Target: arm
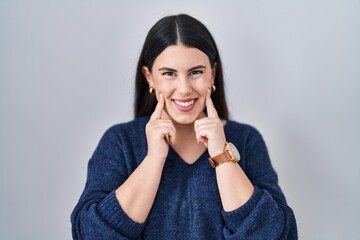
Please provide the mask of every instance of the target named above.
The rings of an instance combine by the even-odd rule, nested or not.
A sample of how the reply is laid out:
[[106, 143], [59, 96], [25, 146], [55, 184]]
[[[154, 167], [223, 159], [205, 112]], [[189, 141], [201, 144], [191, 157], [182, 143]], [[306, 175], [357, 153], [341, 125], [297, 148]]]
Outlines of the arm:
[[127, 168], [125, 164], [126, 158], [118, 132], [118, 127], [112, 127], [105, 133], [88, 164], [88, 171], [86, 185], [78, 203], [72, 213], [71, 218], [73, 239], [134, 239], [142, 232], [144, 225], [130, 219], [120, 205], [115, 196], [115, 190], [127, 179], [128, 175]]
[[[247, 167], [241, 168], [239, 164], [230, 162], [222, 164], [216, 168], [216, 174], [219, 191], [223, 208], [223, 216], [225, 221], [224, 234], [225, 239], [297, 239], [297, 232], [295, 219], [292, 210], [288, 207], [283, 194], [278, 184], [277, 176], [271, 165], [265, 144], [260, 134], [254, 129], [249, 127], [247, 133], [241, 132], [235, 134], [247, 135], [248, 140], [244, 146], [238, 146], [243, 153], [241, 164]], [[206, 101], [206, 105], [208, 117], [195, 121], [196, 138], [203, 143], [208, 147], [209, 156], [214, 157], [224, 151], [225, 137], [223, 127], [211, 100], [209, 91]]]
[[[227, 211], [235, 210], [249, 200], [254, 191], [254, 187], [244, 172], [238, 164], [230, 162], [219, 165], [216, 169], [217, 182], [223, 207]], [[211, 99], [211, 93], [209, 88], [206, 98], [207, 117], [197, 120], [194, 125], [196, 136], [199, 142], [203, 142], [207, 146], [210, 157], [213, 157], [223, 153], [226, 140], [222, 122], [219, 118], [215, 108]]]
[[73, 235], [74, 239], [97, 239], [101, 237], [103, 239], [133, 239], [139, 236], [145, 224], [144, 223], [152, 207], [159, 185], [163, 167], [168, 151], [168, 144], [163, 137], [168, 136], [171, 143], [174, 139], [175, 131], [171, 121], [160, 119], [163, 107], [164, 101], [160, 94], [161, 98], [157, 106], [146, 127], [146, 135], [148, 146], [148, 152], [146, 157], [136, 169], [128, 177], [127, 166], [125, 165], [126, 159], [121, 141], [115, 130], [111, 129], [106, 133], [100, 142], [98, 147], [89, 163], [88, 173], [88, 177], [85, 189], [72, 215]]
[[252, 195], [254, 191], [254, 187], [238, 163], [226, 162], [216, 167], [216, 171], [217, 183], [223, 207], [225, 211], [231, 211], [236, 209], [245, 204], [249, 200]]
[[154, 201], [159, 185], [164, 164], [162, 163], [156, 164], [156, 161], [150, 157], [146, 157], [143, 161], [130, 176], [115, 192], [116, 197], [122, 207], [127, 214], [130, 218], [137, 222], [144, 223], [150, 211]]
[[162, 113], [164, 106], [164, 99], [161, 93], [159, 95], [159, 101], [146, 127], [146, 131], [148, 150], [147, 156], [126, 181], [116, 191], [116, 197], [124, 210], [130, 218], [138, 222], [143, 223], [147, 218], [155, 199], [160, 182], [162, 172], [169, 148], [169, 142], [172, 143], [175, 138], [175, 128], [170, 120], [165, 120], [161, 119]]
[[[240, 204], [238, 208], [228, 211], [224, 208], [223, 215], [226, 225], [224, 232], [224, 238], [229, 239], [297, 239], [297, 230], [295, 218], [292, 210], [287, 204], [284, 196], [278, 184], [278, 180], [277, 175], [272, 166], [270, 160], [265, 144], [260, 134], [254, 129], [249, 126], [248, 140], [244, 146], [245, 149], [242, 163], [244, 171], [242, 171], [246, 177], [254, 185], [254, 191], [248, 201]], [[226, 171], [216, 171], [222, 174], [221, 178], [227, 178]], [[239, 188], [247, 188], [240, 180], [237, 184]], [[235, 191], [233, 192], [234, 196], [241, 193]], [[225, 189], [230, 187], [223, 186]]]

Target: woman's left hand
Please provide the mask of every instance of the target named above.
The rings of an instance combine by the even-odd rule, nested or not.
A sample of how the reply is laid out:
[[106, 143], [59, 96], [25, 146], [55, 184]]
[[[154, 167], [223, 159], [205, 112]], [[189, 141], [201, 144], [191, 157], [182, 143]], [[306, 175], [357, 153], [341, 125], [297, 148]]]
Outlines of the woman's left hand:
[[202, 142], [208, 149], [210, 157], [213, 157], [224, 152], [224, 148], [226, 141], [224, 130], [222, 122], [218, 116], [217, 112], [214, 106], [210, 96], [210, 88], [206, 97], [205, 103], [207, 110], [207, 117], [200, 119], [196, 120], [194, 124], [195, 134], [196, 132], [196, 137], [198, 142]]

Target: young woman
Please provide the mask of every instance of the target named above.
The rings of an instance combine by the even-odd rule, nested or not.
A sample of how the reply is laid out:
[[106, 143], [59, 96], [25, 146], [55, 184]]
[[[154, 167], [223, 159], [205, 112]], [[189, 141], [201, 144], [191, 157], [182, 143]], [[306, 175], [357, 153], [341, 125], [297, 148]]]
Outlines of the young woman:
[[229, 120], [224, 91], [221, 60], [215, 42], [206, 27], [199, 21], [187, 15], [182, 14], [163, 18], [150, 29], [144, 44], [137, 68], [135, 102], [135, 120], [113, 126], [103, 136], [88, 165], [88, 176], [85, 189], [71, 216], [73, 239], [80, 239], [297, 239], [297, 228], [293, 212], [287, 204], [284, 196], [279, 186], [276, 173], [272, 167], [264, 141], [258, 131], [250, 126]]

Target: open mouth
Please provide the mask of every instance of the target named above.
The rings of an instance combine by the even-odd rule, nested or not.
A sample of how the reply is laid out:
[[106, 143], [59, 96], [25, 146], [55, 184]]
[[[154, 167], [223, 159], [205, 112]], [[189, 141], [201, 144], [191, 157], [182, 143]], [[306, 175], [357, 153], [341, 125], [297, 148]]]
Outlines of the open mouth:
[[183, 112], [187, 112], [192, 110], [194, 108], [196, 100], [197, 100], [197, 98], [195, 99], [189, 99], [173, 100], [173, 102], [174, 102], [177, 109]]

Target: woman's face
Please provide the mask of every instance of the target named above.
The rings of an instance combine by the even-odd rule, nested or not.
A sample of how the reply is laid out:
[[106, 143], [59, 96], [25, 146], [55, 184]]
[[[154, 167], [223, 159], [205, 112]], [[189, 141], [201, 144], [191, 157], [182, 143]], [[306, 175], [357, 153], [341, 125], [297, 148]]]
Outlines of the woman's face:
[[216, 71], [216, 64], [211, 68], [208, 56], [197, 48], [188, 47], [180, 44], [167, 47], [155, 60], [151, 72], [147, 67], [143, 67], [143, 72], [150, 86], [155, 89], [157, 100], [159, 97], [159, 93], [162, 92], [165, 100], [165, 105], [164, 109], [171, 119], [178, 124], [192, 124], [195, 120], [204, 116], [205, 101], [208, 90], [214, 82]]

